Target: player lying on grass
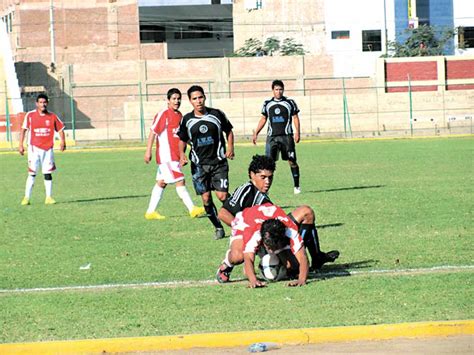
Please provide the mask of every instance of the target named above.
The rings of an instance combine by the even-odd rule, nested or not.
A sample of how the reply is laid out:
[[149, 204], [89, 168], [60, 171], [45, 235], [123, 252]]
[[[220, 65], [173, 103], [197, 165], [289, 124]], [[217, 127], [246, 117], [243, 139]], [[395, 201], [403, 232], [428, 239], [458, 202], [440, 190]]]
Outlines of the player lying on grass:
[[[229, 282], [231, 270], [235, 264], [244, 262], [244, 271], [249, 281], [249, 288], [265, 287], [265, 282], [258, 280], [255, 273], [254, 263], [257, 252], [261, 256], [267, 253], [272, 253], [276, 254], [288, 270], [288, 275], [298, 275], [298, 279], [289, 283], [289, 286], [302, 286], [306, 284], [308, 272], [308, 262], [302, 237], [299, 233], [294, 217], [303, 218], [308, 211], [305, 207], [298, 208], [291, 215], [287, 215], [281, 208], [270, 203], [260, 205], [248, 208], [238, 213], [232, 223], [231, 247], [226, 253], [226, 257], [216, 276], [219, 283]], [[229, 255], [234, 256], [232, 267], [228, 265]]]
[[[219, 219], [229, 226], [237, 213], [245, 209], [256, 205], [260, 205], [271, 201], [267, 194], [273, 182], [273, 175], [276, 168], [274, 160], [270, 157], [259, 155], [254, 155], [248, 169], [250, 180], [236, 188], [232, 195], [225, 201], [219, 212]], [[315, 212], [311, 207], [303, 205], [297, 208], [290, 214], [299, 228], [299, 232], [303, 238], [305, 246], [311, 257], [311, 270], [319, 270], [326, 262], [333, 262], [339, 257], [339, 251], [333, 250], [326, 253], [321, 251], [319, 241], [318, 233], [315, 223]], [[235, 265], [242, 263], [242, 255], [238, 253], [231, 253], [224, 261], [222, 266], [223, 270], [230, 269], [229, 274], [234, 264]], [[241, 243], [231, 239], [231, 250], [233, 243]]]

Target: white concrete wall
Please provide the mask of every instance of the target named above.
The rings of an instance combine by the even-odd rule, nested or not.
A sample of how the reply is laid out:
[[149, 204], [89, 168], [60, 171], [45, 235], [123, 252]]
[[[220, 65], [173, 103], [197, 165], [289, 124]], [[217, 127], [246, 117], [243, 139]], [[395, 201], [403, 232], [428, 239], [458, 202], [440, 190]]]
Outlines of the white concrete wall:
[[[325, 2], [325, 11], [326, 49], [328, 54], [333, 56], [334, 60], [334, 76], [373, 76], [376, 66], [376, 59], [385, 53], [387, 34], [389, 39], [393, 39], [395, 34], [394, 23], [394, 7], [393, 0], [331, 0]], [[362, 30], [381, 30], [382, 47], [381, 51], [367, 52], [362, 51]], [[331, 34], [334, 31], [345, 31], [350, 31], [350, 39], [332, 39]]]
[[[461, 26], [474, 27], [474, 0], [453, 0], [453, 8], [454, 26], [457, 27]], [[458, 49], [458, 40], [456, 36], [455, 43], [455, 55], [474, 55], [474, 48], [464, 49]]]

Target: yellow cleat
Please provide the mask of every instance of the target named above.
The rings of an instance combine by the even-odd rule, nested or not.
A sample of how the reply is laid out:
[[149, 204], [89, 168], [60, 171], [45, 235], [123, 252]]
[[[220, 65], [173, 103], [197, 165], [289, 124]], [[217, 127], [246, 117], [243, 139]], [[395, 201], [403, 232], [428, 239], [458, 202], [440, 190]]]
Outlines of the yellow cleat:
[[49, 205], [56, 204], [56, 201], [51, 197], [46, 197], [45, 202], [46, 205]]
[[201, 217], [205, 215], [206, 213], [204, 207], [200, 207], [194, 206], [192, 210], [189, 213], [190, 217], [193, 218]]
[[21, 202], [22, 207], [23, 206], [28, 205], [30, 205], [30, 201], [28, 197], [24, 197]]
[[148, 220], [162, 220], [166, 218], [166, 217], [162, 215], [155, 211], [154, 212], [148, 213], [145, 214], [145, 218]]

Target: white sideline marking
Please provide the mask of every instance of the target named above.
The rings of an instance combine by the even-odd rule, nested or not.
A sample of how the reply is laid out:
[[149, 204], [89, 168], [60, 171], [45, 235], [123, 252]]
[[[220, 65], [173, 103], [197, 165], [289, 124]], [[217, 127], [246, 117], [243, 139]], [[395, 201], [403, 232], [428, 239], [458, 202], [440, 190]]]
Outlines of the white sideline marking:
[[[156, 288], [179, 287], [200, 286], [218, 284], [216, 280], [198, 280], [196, 281], [180, 281], [158, 282], [131, 283], [117, 284], [92, 285], [76, 286], [49, 287], [29, 288], [5, 289], [0, 289], [0, 294], [25, 293], [64, 291], [114, 289], [123, 288], [127, 289], [136, 288]], [[396, 276], [410, 274], [425, 274], [454, 271], [473, 270], [474, 265], [454, 266], [445, 265], [443, 266], [436, 266], [428, 268], [396, 269], [366, 270], [368, 271], [338, 271], [322, 272], [314, 274], [310, 274], [310, 279], [323, 279], [328, 277], [347, 276], [391, 275]], [[243, 279], [234, 279], [231, 284], [245, 280]]]

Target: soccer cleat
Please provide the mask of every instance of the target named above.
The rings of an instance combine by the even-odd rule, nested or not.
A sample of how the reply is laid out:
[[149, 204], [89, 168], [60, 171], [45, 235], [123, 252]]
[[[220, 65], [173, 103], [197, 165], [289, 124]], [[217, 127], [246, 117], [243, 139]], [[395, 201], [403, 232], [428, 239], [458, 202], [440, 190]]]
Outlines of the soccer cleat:
[[166, 217], [162, 215], [155, 211], [148, 213], [145, 214], [145, 218], [148, 220], [162, 220], [166, 218]]
[[57, 204], [56, 203], [56, 202], [52, 197], [48, 196], [47, 198], [46, 196], [45, 203], [47, 205]]
[[318, 255], [318, 259], [314, 261], [312, 259], [312, 263], [311, 270], [313, 271], [321, 269], [321, 268], [325, 263], [329, 262], [333, 262], [339, 257], [340, 253], [336, 250], [333, 250], [326, 253], [322, 252]]
[[301, 188], [299, 187], [294, 187], [294, 194], [297, 195], [295, 194], [300, 194], [301, 192]]
[[233, 268], [228, 266], [224, 263], [222, 264], [221, 264], [217, 271], [216, 276], [217, 281], [220, 283], [226, 283], [230, 281], [230, 273], [232, 272]]
[[217, 240], [221, 239], [225, 237], [225, 232], [223, 228], [216, 228], [214, 239]]
[[28, 197], [24, 197], [21, 202], [22, 207], [23, 206], [28, 205], [30, 205], [30, 201]]
[[201, 217], [205, 215], [206, 213], [205, 209], [202, 207], [200, 207], [194, 206], [190, 212], [189, 213], [190, 217], [193, 218]]

